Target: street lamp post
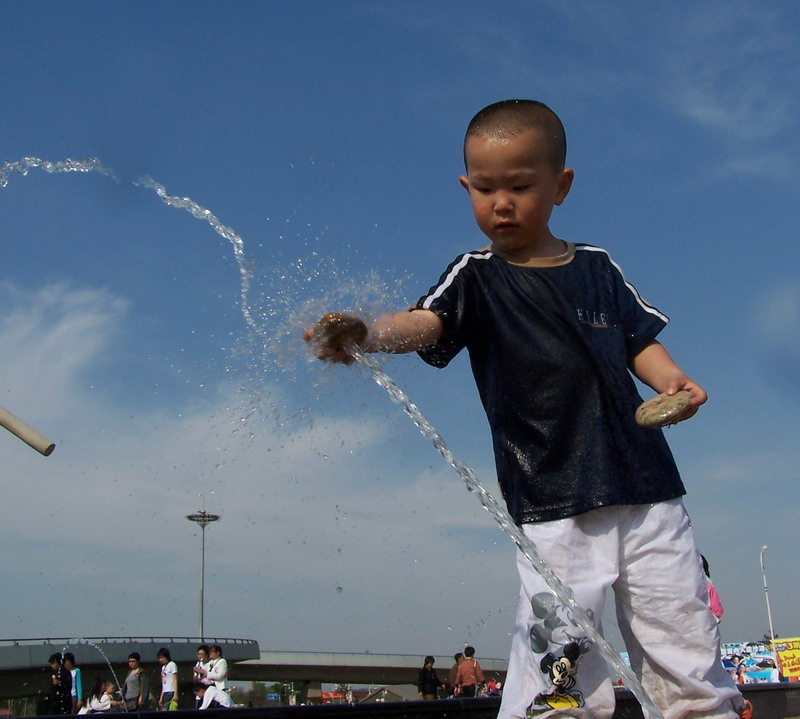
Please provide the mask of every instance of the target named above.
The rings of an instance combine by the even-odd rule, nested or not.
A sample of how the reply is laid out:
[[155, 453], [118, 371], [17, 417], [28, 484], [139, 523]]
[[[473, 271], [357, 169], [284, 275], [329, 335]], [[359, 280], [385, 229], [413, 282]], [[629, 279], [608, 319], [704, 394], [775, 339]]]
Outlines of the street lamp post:
[[195, 513], [185, 516], [188, 520], [194, 522], [200, 526], [201, 530], [201, 554], [200, 577], [199, 616], [199, 639], [204, 638], [204, 591], [205, 557], [205, 526], [220, 519], [220, 515], [212, 514], [207, 512], [203, 509]]
[[760, 563], [762, 575], [767, 608], [771, 643], [773, 646], [775, 637], [773, 627], [770, 606], [764, 560], [764, 552], [768, 550], [768, 546], [764, 545], [761, 550], [760, 555]]

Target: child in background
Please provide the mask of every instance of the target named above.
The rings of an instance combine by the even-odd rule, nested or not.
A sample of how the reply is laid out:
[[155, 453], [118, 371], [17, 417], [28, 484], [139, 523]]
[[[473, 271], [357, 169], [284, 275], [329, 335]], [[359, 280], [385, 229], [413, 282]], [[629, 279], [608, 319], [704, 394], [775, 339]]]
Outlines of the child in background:
[[701, 558], [709, 600], [709, 607], [718, 624], [724, 613], [724, 609], [718, 594], [711, 580], [709, 566], [705, 556], [701, 554]]
[[123, 702], [112, 699], [115, 690], [115, 686], [113, 682], [98, 677], [92, 690], [88, 696], [86, 706], [81, 709], [78, 714], [95, 713], [106, 713], [114, 709], [121, 707]]

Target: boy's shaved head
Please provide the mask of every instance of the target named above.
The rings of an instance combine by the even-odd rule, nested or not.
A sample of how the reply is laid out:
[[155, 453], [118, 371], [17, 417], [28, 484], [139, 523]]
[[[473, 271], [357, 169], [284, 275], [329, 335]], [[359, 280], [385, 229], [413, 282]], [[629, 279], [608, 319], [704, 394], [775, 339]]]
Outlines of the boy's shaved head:
[[470, 122], [466, 131], [465, 142], [472, 136], [483, 137], [512, 137], [532, 129], [540, 130], [548, 142], [551, 161], [556, 170], [564, 169], [566, 160], [566, 135], [560, 119], [549, 107], [539, 101], [520, 99], [511, 99], [492, 104], [479, 111]]

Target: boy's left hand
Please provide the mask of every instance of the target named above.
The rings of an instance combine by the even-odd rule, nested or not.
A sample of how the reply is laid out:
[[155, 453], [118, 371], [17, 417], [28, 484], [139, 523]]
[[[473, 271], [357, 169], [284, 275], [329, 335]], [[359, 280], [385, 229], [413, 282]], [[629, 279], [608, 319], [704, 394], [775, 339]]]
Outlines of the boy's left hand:
[[669, 384], [667, 390], [645, 402], [637, 409], [635, 417], [637, 423], [641, 426], [647, 428], [658, 428], [673, 425], [692, 417], [707, 399], [707, 395], [701, 387], [687, 378], [687, 381], [680, 381]]
[[674, 380], [668, 384], [664, 392], [670, 397], [681, 390], [687, 391], [691, 396], [690, 404], [687, 408], [675, 421], [676, 423], [690, 418], [696, 414], [702, 404], [706, 402], [708, 398], [706, 391], [697, 383], [689, 377], [685, 377], [680, 380]]
[[636, 377], [657, 392], [671, 397], [681, 390], [688, 392], [691, 397], [689, 404], [671, 423], [676, 423], [690, 418], [696, 414], [700, 406], [706, 402], [708, 398], [706, 391], [677, 365], [663, 346], [658, 342], [653, 340], [635, 355], [631, 361], [631, 369]]

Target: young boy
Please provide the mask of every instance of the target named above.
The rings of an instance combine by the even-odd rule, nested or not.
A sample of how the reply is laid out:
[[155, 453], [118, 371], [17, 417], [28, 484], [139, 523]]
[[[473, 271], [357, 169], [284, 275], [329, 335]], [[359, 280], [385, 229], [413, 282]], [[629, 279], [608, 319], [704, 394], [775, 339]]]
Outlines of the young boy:
[[[536, 545], [540, 554], [599, 625], [607, 587], [614, 588], [619, 623], [634, 670], [667, 719], [700, 716], [734, 718], [743, 700], [720, 662], [718, 629], [710, 611], [691, 526], [680, 496], [686, 493], [661, 430], [639, 428], [633, 416], [640, 399], [630, 372], [658, 393], [690, 392], [691, 404], [677, 420], [689, 419], [707, 399], [704, 389], [682, 371], [655, 338], [669, 320], [642, 298], [603, 249], [559, 240], [549, 229], [550, 213], [567, 198], [575, 173], [565, 166], [566, 141], [562, 123], [547, 106], [531, 100], [508, 100], [485, 107], [469, 123], [464, 146], [466, 172], [459, 181], [469, 194], [477, 225], [492, 243], [485, 249], [460, 255], [413, 310], [380, 317], [358, 343], [367, 352], [418, 352], [426, 362], [441, 368], [466, 347], [492, 434], [499, 484], [511, 515]], [[524, 557], [518, 555], [522, 591], [499, 719], [556, 714], [583, 717], [612, 717], [614, 693], [603, 658]], [[320, 359], [351, 364], [345, 334], [328, 332], [323, 322], [304, 334]]]

